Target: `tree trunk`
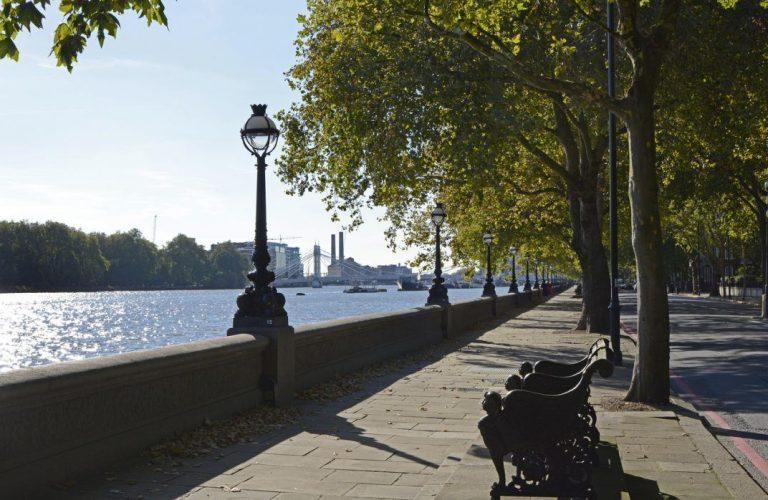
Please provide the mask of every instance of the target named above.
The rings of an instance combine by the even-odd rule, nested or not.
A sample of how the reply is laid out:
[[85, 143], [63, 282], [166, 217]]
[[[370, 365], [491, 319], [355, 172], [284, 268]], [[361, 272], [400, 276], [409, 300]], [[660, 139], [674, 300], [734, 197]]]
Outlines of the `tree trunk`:
[[667, 403], [669, 399], [669, 329], [668, 302], [662, 252], [662, 237], [658, 201], [658, 184], [656, 171], [655, 130], [653, 103], [654, 90], [652, 84], [643, 82], [642, 78], [633, 87], [630, 111], [625, 120], [628, 132], [630, 159], [629, 192], [632, 226], [632, 243], [635, 255], [638, 278], [637, 295], [638, 339], [637, 353], [630, 388], [626, 396], [627, 400], [649, 403]]
[[609, 329], [609, 313], [608, 308], [610, 300], [610, 282], [607, 259], [602, 239], [602, 233], [598, 215], [599, 209], [595, 195], [595, 190], [580, 197], [580, 212], [582, 253], [585, 257], [583, 261], [583, 274], [589, 277], [589, 285], [584, 281], [584, 300], [587, 319], [587, 331], [594, 333], [608, 334]]
[[583, 299], [582, 301], [582, 306], [580, 316], [576, 326], [573, 330], [585, 331], [587, 328], [587, 314], [586, 305]]

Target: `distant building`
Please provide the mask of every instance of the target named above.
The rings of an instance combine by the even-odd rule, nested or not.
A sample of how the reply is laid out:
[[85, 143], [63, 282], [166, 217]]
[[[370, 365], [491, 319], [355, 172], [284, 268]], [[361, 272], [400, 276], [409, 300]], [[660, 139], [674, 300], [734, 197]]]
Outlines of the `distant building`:
[[413, 275], [413, 271], [410, 267], [399, 265], [401, 264], [389, 264], [387, 265], [381, 265], [377, 266], [377, 270], [380, 275], [384, 276], [405, 277], [409, 277]]
[[[270, 262], [267, 268], [275, 273], [279, 278], [296, 278], [303, 277], [304, 271], [299, 247], [289, 247], [286, 243], [267, 241], [267, 247], [270, 258]], [[249, 255], [253, 254], [254, 242], [250, 242], [238, 242], [232, 243], [239, 252]]]
[[327, 275], [331, 277], [355, 279], [376, 280], [395, 280], [402, 277], [409, 277], [414, 274], [411, 268], [397, 264], [379, 265], [375, 267], [359, 264], [352, 257], [348, 257], [342, 260], [338, 259], [329, 265]]
[[286, 247], [285, 251], [286, 259], [286, 278], [300, 278], [304, 276], [304, 267], [299, 247]]

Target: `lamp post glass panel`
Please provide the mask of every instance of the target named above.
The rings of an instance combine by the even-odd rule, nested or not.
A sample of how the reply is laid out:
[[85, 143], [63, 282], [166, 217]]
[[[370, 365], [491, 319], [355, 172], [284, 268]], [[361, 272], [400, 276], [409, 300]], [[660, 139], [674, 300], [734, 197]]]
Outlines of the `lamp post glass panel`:
[[493, 241], [493, 236], [489, 233], [485, 233], [483, 236], [483, 242], [485, 243], [487, 251], [486, 254], [486, 265], [487, 269], [486, 280], [483, 290], [482, 297], [496, 297], [496, 294], [491, 267], [491, 245]]
[[429, 291], [427, 305], [449, 305], [447, 289], [444, 284], [444, 279], [442, 278], [441, 255], [441, 244], [440, 233], [441, 227], [446, 218], [446, 214], [442, 203], [436, 203], [436, 207], [433, 210], [430, 217], [436, 233], [435, 240], [435, 277], [433, 280], [433, 284]]
[[531, 290], [531, 286], [529, 270], [530, 258], [527, 254], [526, 256], [525, 263], [525, 280], [523, 290], [525, 291], [529, 291]]
[[275, 149], [280, 133], [273, 120], [266, 115], [266, 105], [251, 105], [252, 113], [241, 130], [241, 139], [244, 146], [257, 160], [256, 216], [254, 250], [252, 256], [254, 268], [247, 276], [252, 283], [237, 299], [238, 308], [233, 321], [233, 327], [259, 327], [284, 326], [288, 324], [287, 314], [284, 308], [285, 298], [272, 286], [276, 276], [266, 268], [270, 261], [267, 245], [265, 176], [266, 166], [266, 157]]
[[518, 293], [518, 285], [516, 277], [516, 255], [517, 251], [516, 247], [513, 246], [509, 249], [512, 257], [512, 273], [510, 286], [509, 293]]

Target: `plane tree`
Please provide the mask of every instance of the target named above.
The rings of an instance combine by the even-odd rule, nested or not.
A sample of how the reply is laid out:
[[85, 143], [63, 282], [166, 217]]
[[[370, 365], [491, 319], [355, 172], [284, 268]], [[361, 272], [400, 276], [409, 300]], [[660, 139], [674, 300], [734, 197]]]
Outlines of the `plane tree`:
[[[581, 263], [585, 285], [585, 311], [591, 331], [607, 332], [607, 305], [610, 294], [606, 258], [602, 240], [602, 184], [600, 176], [606, 145], [603, 123], [558, 94], [542, 95], [515, 81], [508, 71], [458, 41], [442, 37], [426, 25], [406, 16], [365, 16], [353, 2], [309, 2], [310, 17], [302, 19], [304, 27], [296, 44], [300, 61], [289, 73], [290, 83], [302, 92], [302, 101], [280, 115], [286, 138], [286, 154], [279, 163], [280, 173], [296, 194], [315, 189], [323, 192], [329, 209], [348, 211], [357, 224], [359, 209], [367, 204], [387, 206], [393, 235], [401, 232], [409, 213], [423, 214], [423, 207], [458, 184], [472, 186], [472, 193], [484, 186], [498, 186], [500, 177], [507, 179], [505, 196], [510, 202], [538, 194], [526, 188], [532, 179], [545, 179], [546, 189], [570, 201], [561, 216], [571, 222], [570, 245]], [[584, 69], [602, 75], [602, 66], [585, 41], [572, 51], [570, 56], [581, 58]], [[525, 153], [537, 167], [515, 175], [520, 154]], [[406, 237], [406, 244], [417, 244], [425, 234], [420, 231]], [[509, 217], [500, 220], [508, 225]]]
[[64, 66], [70, 71], [92, 36], [96, 37], [99, 45], [103, 46], [107, 35], [116, 38], [120, 25], [118, 16], [130, 11], [146, 20], [147, 24], [168, 25], [163, 0], [100, 0], [94, 1], [72, 0], [62, 0], [52, 5], [51, 0], [3, 0], [0, 9], [0, 60], [6, 58], [18, 61], [20, 52], [15, 41], [19, 33], [43, 28], [46, 14], [56, 6], [61, 16], [59, 23], [54, 31], [51, 52], [55, 56], [58, 66]]

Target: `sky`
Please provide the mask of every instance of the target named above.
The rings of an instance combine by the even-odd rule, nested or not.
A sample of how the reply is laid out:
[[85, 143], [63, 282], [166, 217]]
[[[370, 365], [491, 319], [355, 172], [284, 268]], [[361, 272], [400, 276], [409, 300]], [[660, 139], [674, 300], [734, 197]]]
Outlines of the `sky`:
[[[224, 240], [243, 241], [253, 238], [256, 168], [239, 140], [239, 130], [250, 114], [249, 104], [267, 103], [269, 115], [287, 107], [299, 97], [288, 88], [284, 74], [296, 61], [294, 42], [298, 28], [297, 15], [305, 11], [305, 1], [290, 0], [172, 0], [166, 2], [169, 27], [148, 26], [131, 14], [123, 15], [117, 39], [108, 38], [102, 49], [93, 38], [71, 75], [49, 56], [53, 29], [60, 19], [56, 8], [49, 8], [44, 30], [21, 35], [16, 41], [21, 53], [20, 61], [0, 60], [0, 220], [59, 221], [86, 231], [114, 232], [137, 228], [151, 239], [154, 215], [158, 215], [157, 242], [160, 246], [181, 232], [206, 245]], [[270, 240], [282, 235], [287, 243], [301, 247], [303, 255], [317, 242], [329, 253], [330, 234], [342, 230], [341, 223], [332, 223], [317, 193], [291, 198], [268, 166], [267, 177], [268, 231]], [[383, 209], [365, 212], [365, 225], [345, 234], [345, 254], [364, 264], [404, 263], [415, 254], [411, 251], [390, 252], [384, 238]], [[280, 146], [267, 161], [271, 162], [281, 153]]]

